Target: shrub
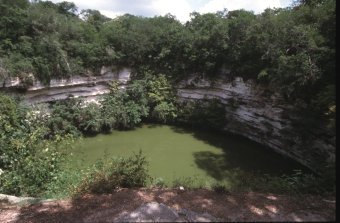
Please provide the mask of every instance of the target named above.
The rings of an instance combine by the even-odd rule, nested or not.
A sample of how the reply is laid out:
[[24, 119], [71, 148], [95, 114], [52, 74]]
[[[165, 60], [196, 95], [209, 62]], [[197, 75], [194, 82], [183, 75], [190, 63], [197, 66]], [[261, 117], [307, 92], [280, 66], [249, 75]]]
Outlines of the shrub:
[[77, 115], [76, 120], [76, 124], [79, 130], [84, 133], [86, 134], [93, 135], [98, 133], [101, 131], [102, 123], [101, 119], [102, 120], [100, 112], [100, 107], [98, 104], [94, 103], [89, 103], [80, 109], [80, 113]]
[[154, 119], [161, 122], [162, 123], [172, 122], [177, 116], [177, 110], [173, 103], [163, 102], [159, 103], [161, 104], [156, 105], [154, 109], [151, 114]]
[[67, 134], [71, 134], [75, 136], [79, 136], [80, 132], [77, 127], [80, 127], [77, 124], [78, 118], [81, 114], [81, 105], [82, 101], [79, 99], [73, 98], [69, 98], [69, 99], [61, 101], [56, 102], [52, 107], [52, 111], [49, 120], [48, 118], [47, 126], [49, 127], [50, 131], [50, 135], [58, 134], [63, 135]]
[[43, 142], [36, 146], [28, 148], [26, 147], [27, 151], [22, 151], [16, 154], [15, 157], [11, 157], [12, 165], [1, 174], [0, 185], [0, 193], [11, 194], [19, 196], [41, 196], [46, 189], [47, 184], [52, 182], [56, 178], [54, 178], [61, 169], [60, 165], [63, 158], [64, 154], [55, 144], [62, 142], [55, 142], [52, 144], [47, 142]]
[[46, 188], [46, 185], [54, 180], [54, 176], [60, 171], [60, 165], [64, 156], [63, 150], [68, 147], [73, 137], [67, 136], [54, 135], [51, 140], [47, 140], [43, 137], [46, 130], [45, 123], [39, 114], [21, 105], [9, 97], [0, 94], [1, 103], [0, 108], [0, 167], [1, 171], [0, 186], [0, 193], [4, 193], [25, 196], [38, 196], [42, 194]]
[[139, 153], [127, 158], [120, 157], [113, 158], [110, 160], [99, 160], [88, 172], [81, 181], [73, 190], [73, 195], [78, 196], [87, 193], [93, 193], [97, 194], [108, 193], [119, 187], [131, 188], [134, 187], [141, 187], [146, 186], [147, 181], [151, 179], [148, 173], [148, 163], [140, 150]]

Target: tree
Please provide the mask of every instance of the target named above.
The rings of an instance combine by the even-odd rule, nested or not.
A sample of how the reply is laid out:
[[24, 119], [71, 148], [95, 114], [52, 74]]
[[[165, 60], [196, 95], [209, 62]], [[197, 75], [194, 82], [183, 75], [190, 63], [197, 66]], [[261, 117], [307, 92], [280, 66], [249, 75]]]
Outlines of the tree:
[[129, 129], [133, 128], [141, 122], [143, 117], [147, 116], [149, 112], [149, 107], [147, 106], [147, 102], [145, 88], [141, 81], [135, 81], [124, 91], [113, 91], [109, 94], [105, 96], [101, 104], [102, 104], [101, 112], [103, 120], [103, 129], [106, 131], [110, 131], [113, 129]]
[[95, 27], [98, 32], [103, 24], [104, 23], [110, 20], [109, 18], [103, 15], [97, 10], [86, 9], [88, 10], [82, 10], [80, 14], [86, 23], [90, 24]]
[[147, 98], [149, 107], [151, 112], [150, 111], [151, 118], [158, 122], [165, 123], [174, 121], [177, 116], [176, 99], [175, 101], [176, 97], [172, 87], [169, 81], [164, 74], [154, 75], [147, 73], [145, 77], [146, 81]]
[[78, 9], [74, 3], [72, 2], [71, 2], [64, 1], [56, 4], [58, 7], [58, 11], [63, 14], [72, 16], [76, 16], [76, 14], [78, 10]]
[[227, 52], [229, 46], [228, 39], [229, 38], [228, 31], [228, 25], [225, 18], [223, 14], [219, 13], [208, 13], [202, 15], [196, 12], [191, 13], [191, 20], [187, 22], [185, 26], [189, 31], [192, 44], [187, 47], [185, 54], [187, 59], [187, 63], [191, 66], [189, 68], [191, 72], [211, 76], [218, 74], [225, 60], [225, 56]]
[[13, 43], [15, 43], [19, 37], [19, 36], [24, 34], [26, 30], [26, 20], [27, 12], [26, 10], [30, 3], [26, 0], [1, 0], [0, 3], [0, 39], [2, 40], [7, 39]]

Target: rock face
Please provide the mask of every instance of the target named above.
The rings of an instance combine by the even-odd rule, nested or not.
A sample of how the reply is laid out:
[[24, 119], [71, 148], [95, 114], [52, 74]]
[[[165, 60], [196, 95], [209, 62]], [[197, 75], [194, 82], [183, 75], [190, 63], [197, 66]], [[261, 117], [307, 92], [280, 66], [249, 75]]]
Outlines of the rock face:
[[212, 81], [203, 80], [196, 77], [192, 77], [181, 82], [178, 88], [178, 96], [183, 100], [200, 100], [206, 98], [217, 98], [224, 104], [227, 112], [224, 130], [233, 133], [244, 136], [268, 147], [284, 155], [292, 158], [318, 173], [321, 173], [324, 166], [335, 163], [335, 134], [330, 132], [322, 123], [317, 123], [319, 120], [312, 120], [315, 122], [312, 128], [303, 125], [299, 128], [294, 125], [305, 114], [297, 114], [294, 110], [294, 106], [286, 102], [283, 97], [278, 94], [268, 94], [266, 88], [262, 87], [251, 80], [244, 82], [242, 78], [236, 78], [232, 81], [223, 80], [222, 78]]
[[[123, 88], [130, 79], [130, 69], [125, 68], [120, 70], [114, 70], [109, 67], [102, 67], [100, 75], [96, 76], [83, 76], [75, 75], [67, 79], [52, 79], [49, 86], [45, 86], [38, 80], [33, 80], [33, 84], [22, 94], [24, 100], [23, 101], [27, 104], [34, 104], [43, 103], [65, 99], [70, 96], [77, 97], [81, 97], [88, 101], [95, 101], [99, 95], [105, 94], [109, 92], [108, 82], [115, 80], [119, 82], [121, 88]], [[23, 88], [23, 83], [17, 78], [10, 78], [3, 81], [2, 85], [2, 89], [7, 89], [5, 90]]]

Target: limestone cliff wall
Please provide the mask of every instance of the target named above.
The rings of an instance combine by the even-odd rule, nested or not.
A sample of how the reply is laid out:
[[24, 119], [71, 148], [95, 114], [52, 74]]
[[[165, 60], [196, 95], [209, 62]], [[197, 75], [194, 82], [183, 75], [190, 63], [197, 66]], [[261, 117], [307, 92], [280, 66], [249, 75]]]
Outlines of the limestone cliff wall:
[[193, 77], [181, 82], [178, 89], [178, 96], [183, 100], [199, 100], [205, 98], [218, 98], [226, 107], [227, 114], [224, 130], [241, 135], [260, 143], [278, 152], [294, 159], [316, 172], [321, 172], [325, 165], [334, 164], [335, 160], [335, 134], [329, 131], [323, 123], [319, 123], [316, 119], [312, 129], [308, 126], [294, 127], [294, 123], [305, 115], [294, 113], [294, 107], [278, 94], [270, 94], [266, 93], [266, 88], [262, 87], [251, 80], [245, 81], [241, 78], [236, 78], [232, 81], [222, 80], [207, 81]]
[[[80, 97], [87, 101], [93, 101], [97, 100], [98, 96], [105, 94], [109, 92], [109, 82], [115, 80], [119, 82], [120, 88], [124, 88], [127, 83], [130, 79], [130, 69], [125, 68], [118, 70], [113, 69], [109, 67], [102, 67], [100, 75], [93, 76], [85, 76], [75, 75], [66, 79], [52, 79], [49, 86], [44, 85], [38, 80], [33, 80], [33, 84], [27, 88], [27, 90], [21, 94], [17, 92], [15, 93], [22, 96], [25, 104], [34, 104], [43, 103], [65, 99], [71, 95], [74, 97]], [[2, 82], [2, 89], [10, 90], [22, 88], [23, 84], [19, 78], [8, 78]]]

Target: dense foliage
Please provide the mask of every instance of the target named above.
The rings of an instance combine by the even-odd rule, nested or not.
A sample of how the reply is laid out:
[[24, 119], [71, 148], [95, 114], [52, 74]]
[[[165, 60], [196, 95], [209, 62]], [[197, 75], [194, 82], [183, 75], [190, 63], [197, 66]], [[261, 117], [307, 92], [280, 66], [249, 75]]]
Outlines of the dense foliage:
[[46, 139], [45, 134], [48, 130], [45, 126], [46, 116], [35, 113], [20, 105], [10, 97], [0, 94], [0, 177], [0, 193], [6, 193], [20, 195], [38, 195], [44, 192], [48, 183], [52, 181], [60, 169], [60, 165], [63, 157], [64, 149], [69, 147], [69, 143], [72, 141], [72, 137], [67, 135], [62, 136], [55, 134], [50, 140]]

